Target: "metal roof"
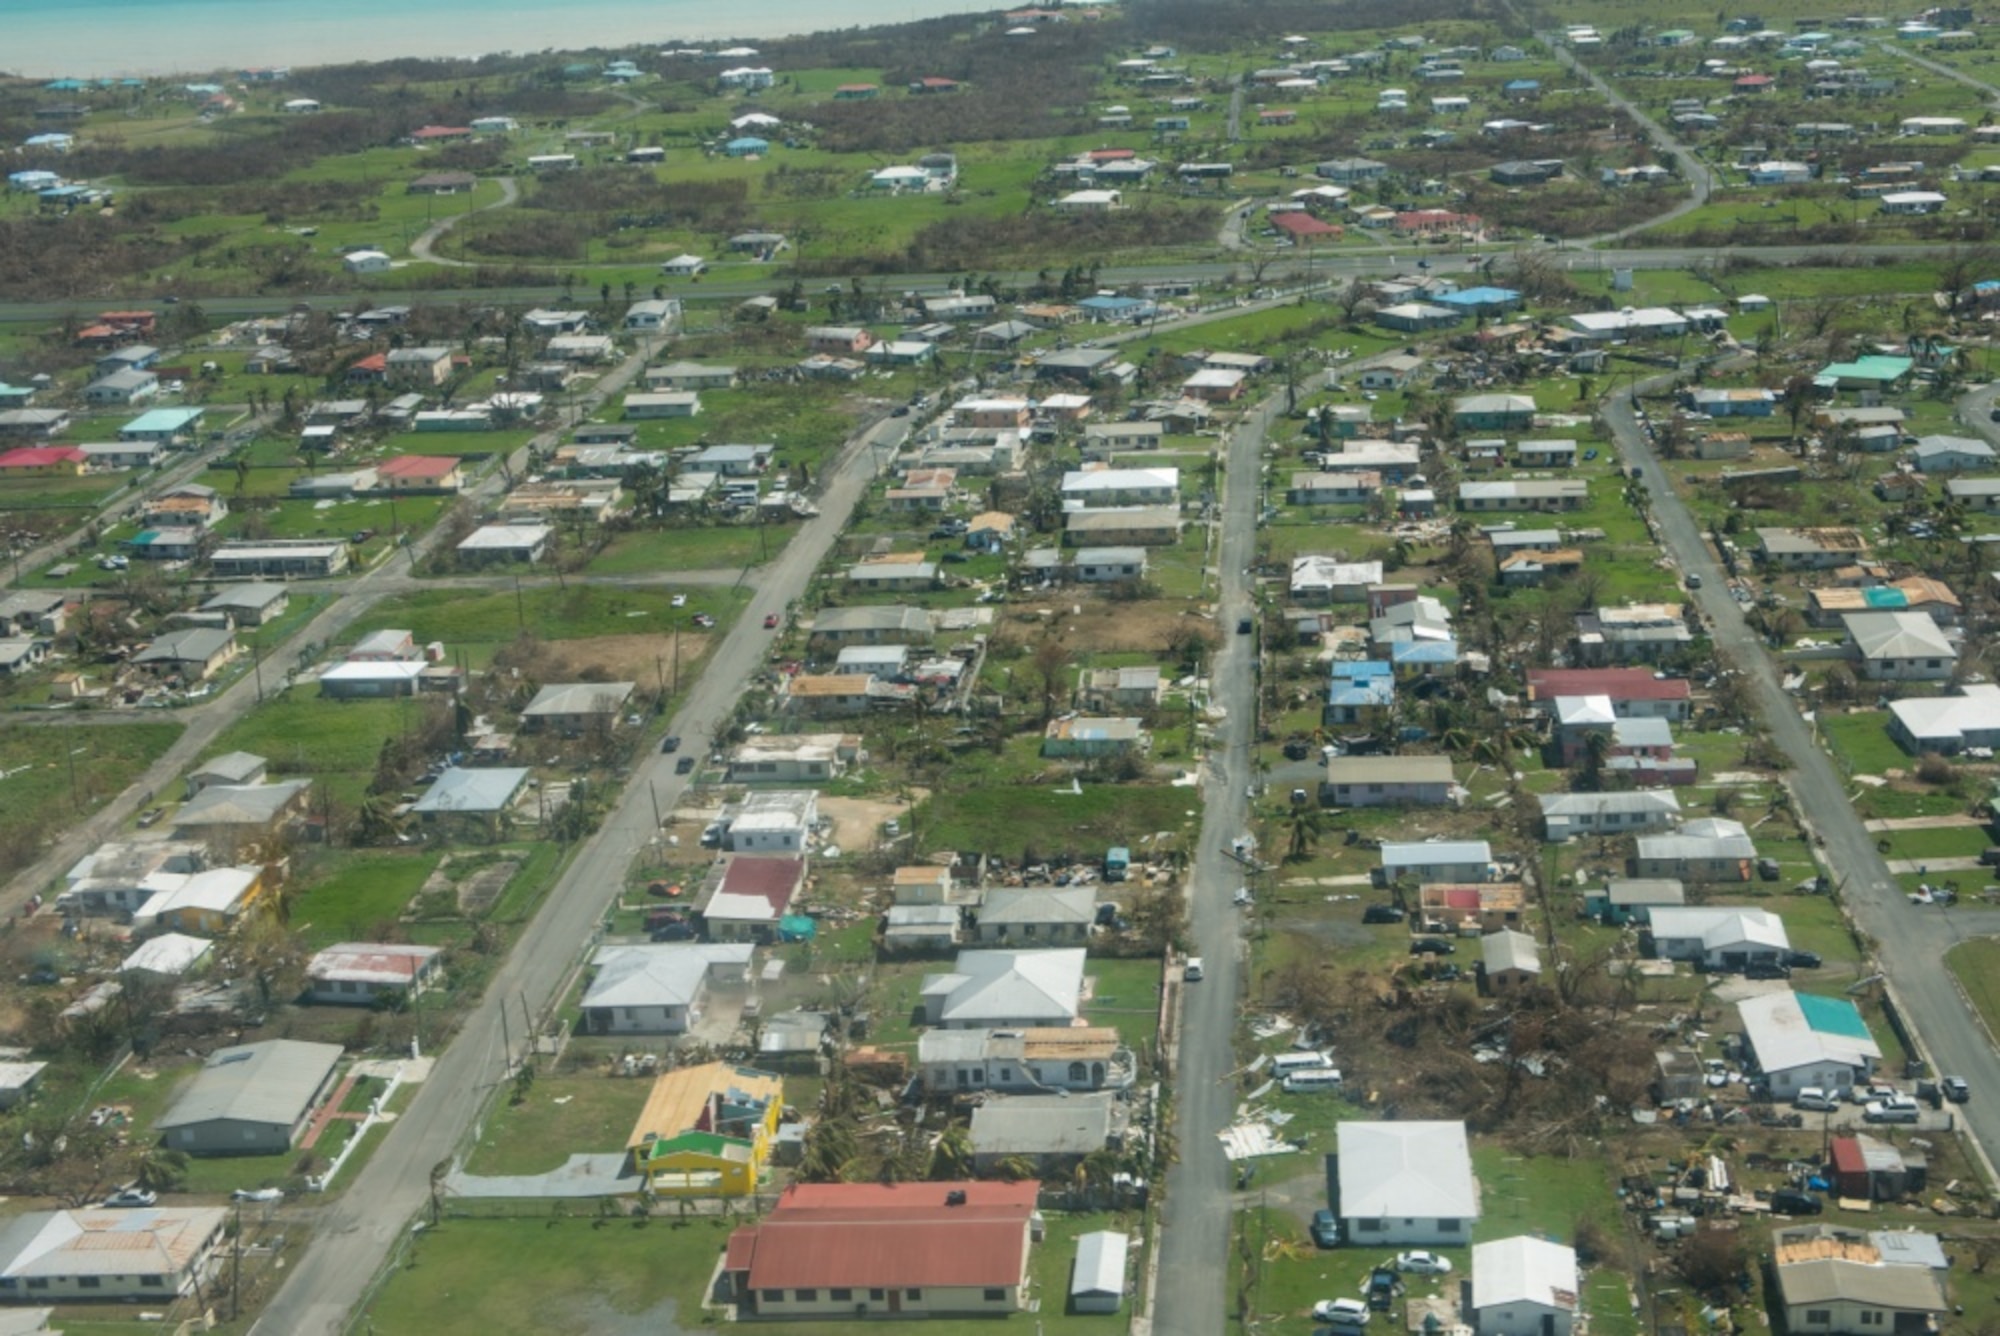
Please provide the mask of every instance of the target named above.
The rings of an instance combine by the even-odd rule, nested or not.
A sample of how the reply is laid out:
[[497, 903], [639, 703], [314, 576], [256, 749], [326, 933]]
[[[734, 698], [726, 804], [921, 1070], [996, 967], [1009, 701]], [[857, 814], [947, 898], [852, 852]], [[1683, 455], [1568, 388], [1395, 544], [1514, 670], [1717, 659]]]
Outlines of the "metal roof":
[[1411, 1121], [1389, 1122], [1343, 1121], [1337, 1126], [1341, 1209], [1344, 1218], [1397, 1218], [1470, 1219], [1479, 1216], [1479, 1194], [1473, 1175], [1464, 1123], [1456, 1121]]
[[343, 1055], [340, 1045], [288, 1040], [273, 1040], [221, 1049], [210, 1055], [202, 1070], [156, 1126], [163, 1130], [225, 1120], [292, 1126], [305, 1113]]

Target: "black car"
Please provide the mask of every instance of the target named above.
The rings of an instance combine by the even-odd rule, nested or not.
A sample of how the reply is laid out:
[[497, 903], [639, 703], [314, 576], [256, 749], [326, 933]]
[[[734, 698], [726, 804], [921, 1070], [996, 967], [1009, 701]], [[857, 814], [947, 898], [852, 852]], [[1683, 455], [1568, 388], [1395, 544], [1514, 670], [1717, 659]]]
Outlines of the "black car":
[[1822, 967], [1823, 961], [1818, 953], [1805, 950], [1794, 950], [1787, 953], [1783, 959], [1786, 966], [1793, 969], [1816, 969]]
[[694, 756], [683, 755], [678, 760], [675, 768], [677, 774], [688, 774], [695, 768], [695, 760]]
[[1455, 953], [1455, 944], [1448, 940], [1434, 937], [1418, 937], [1411, 941], [1409, 951], [1410, 955], [1449, 955]]
[[1253, 629], [1253, 621], [1249, 618], [1241, 618], [1237, 624], [1237, 633], [1240, 635], [1247, 635], [1252, 633]]
[[1780, 1189], [1772, 1193], [1770, 1204], [1773, 1213], [1788, 1215], [1817, 1215], [1823, 1212], [1823, 1203], [1819, 1197], [1811, 1193], [1794, 1189]]
[[1753, 960], [1745, 965], [1743, 972], [1745, 978], [1751, 980], [1772, 980], [1788, 978], [1790, 974], [1790, 967], [1781, 961], [1769, 960]]
[[662, 752], [668, 754], [677, 753], [681, 744], [681, 738], [677, 735], [668, 735], [662, 741]]
[[1386, 1312], [1390, 1309], [1401, 1282], [1397, 1272], [1392, 1267], [1378, 1266], [1371, 1271], [1367, 1284], [1366, 1299], [1369, 1307], [1376, 1311]]
[[1362, 919], [1363, 924], [1389, 924], [1402, 922], [1405, 912], [1396, 906], [1377, 904], [1368, 906], [1364, 911]]

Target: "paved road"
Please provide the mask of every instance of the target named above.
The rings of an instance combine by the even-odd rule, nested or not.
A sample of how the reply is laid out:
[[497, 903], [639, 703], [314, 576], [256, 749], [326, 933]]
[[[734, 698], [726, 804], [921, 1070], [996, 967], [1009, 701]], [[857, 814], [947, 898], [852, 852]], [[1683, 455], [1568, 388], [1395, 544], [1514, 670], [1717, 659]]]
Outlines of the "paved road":
[[1921, 55], [1903, 44], [1886, 41], [1880, 41], [1875, 45], [1885, 53], [1911, 62], [1941, 76], [1977, 90], [1992, 102], [2000, 103], [2000, 89], [1963, 71]]
[[[1792, 698], [1782, 690], [1774, 664], [1727, 589], [1725, 570], [1707, 545], [1693, 515], [1676, 494], [1636, 418], [1629, 390], [1606, 401], [1604, 410], [1624, 465], [1640, 469], [1663, 540], [1685, 571], [1702, 576], [1702, 588], [1690, 594], [1712, 628], [1713, 639], [1750, 677], [1759, 714], [1792, 765], [1788, 778], [1796, 807], [1822, 839], [1821, 861], [1841, 886], [1844, 903], [1855, 924], [1876, 943], [1876, 958], [1940, 1073], [1963, 1074], [1976, 1090], [1974, 1101], [1957, 1112], [1990, 1159], [2000, 1147], [2000, 1057], [1946, 970], [1938, 968], [1940, 956], [1968, 933], [1948, 911], [1909, 905], [1851, 804], [1847, 786]], [[1640, 394], [1667, 383], [1668, 377], [1640, 383]]]
[[[432, 1167], [455, 1157], [491, 1089], [508, 1071], [501, 1009], [526, 1003], [538, 1015], [547, 1014], [597, 930], [632, 858], [654, 834], [654, 797], [663, 811], [675, 806], [689, 780], [674, 773], [672, 759], [654, 751], [636, 767], [617, 806], [574, 858], [411, 1104], [345, 1192], [320, 1215], [312, 1244], [252, 1330], [260, 1336], [333, 1336], [343, 1330], [350, 1309], [425, 1203]], [[761, 626], [766, 613], [781, 614], [802, 593], [879, 467], [907, 433], [909, 419], [888, 419], [854, 436], [832, 471], [819, 516], [808, 523], [771, 564], [743, 617], [717, 647], [672, 724], [691, 753], [706, 750], [750, 679], [765, 666], [772, 635]]]
[[1229, 437], [1218, 568], [1220, 630], [1225, 640], [1211, 668], [1212, 698], [1227, 709], [1211, 751], [1204, 786], [1204, 819], [1191, 884], [1192, 930], [1207, 977], [1185, 989], [1174, 1127], [1180, 1157], [1168, 1174], [1152, 1325], [1158, 1336], [1212, 1336], [1231, 1307], [1228, 1286], [1231, 1197], [1230, 1167], [1215, 1137], [1235, 1116], [1233, 1036], [1248, 982], [1239, 910], [1229, 902], [1233, 890], [1245, 882], [1245, 870], [1229, 855], [1230, 842], [1248, 828], [1246, 788], [1254, 772], [1256, 672], [1255, 637], [1235, 633], [1239, 619], [1257, 617], [1249, 571], [1253, 557], [1266, 425], [1283, 406], [1282, 392], [1250, 412]]
[[497, 178], [502, 188], [502, 195], [499, 200], [438, 220], [412, 241], [409, 248], [412, 259], [454, 268], [478, 268], [479, 263], [437, 255], [434, 249], [437, 243], [453, 229], [476, 213], [513, 206], [521, 198], [517, 180], [510, 175]]

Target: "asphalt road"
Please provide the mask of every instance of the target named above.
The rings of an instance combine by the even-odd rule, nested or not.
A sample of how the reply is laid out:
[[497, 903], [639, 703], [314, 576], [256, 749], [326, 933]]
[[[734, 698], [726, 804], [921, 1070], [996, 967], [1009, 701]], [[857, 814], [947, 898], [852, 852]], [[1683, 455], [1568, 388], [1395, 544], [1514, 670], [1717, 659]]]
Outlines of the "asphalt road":
[[[458, 1155], [490, 1092], [509, 1072], [502, 1009], [514, 1008], [516, 1050], [523, 1044], [518, 1029], [521, 1006], [547, 1016], [597, 933], [632, 858], [655, 835], [654, 802], [663, 812], [674, 808], [690, 780], [674, 773], [673, 758], [652, 751], [635, 768], [616, 807], [571, 862], [410, 1105], [344, 1192], [322, 1211], [309, 1248], [251, 1331], [260, 1336], [334, 1336], [344, 1330], [351, 1307], [427, 1202], [432, 1168]], [[820, 502], [821, 510], [764, 570], [759, 590], [700, 674], [672, 726], [689, 753], [703, 753], [748, 683], [766, 665], [773, 634], [762, 627], [766, 614], [785, 615], [833, 544], [865, 488], [908, 431], [907, 419], [889, 419], [852, 437]]]
[[1204, 819], [1193, 868], [1190, 913], [1197, 954], [1204, 957], [1205, 979], [1185, 988], [1175, 1110], [1178, 1159], [1168, 1174], [1152, 1325], [1158, 1336], [1212, 1336], [1229, 1310], [1228, 1275], [1232, 1199], [1231, 1168], [1215, 1137], [1235, 1116], [1233, 1037], [1248, 982], [1243, 952], [1244, 912], [1231, 904], [1233, 891], [1250, 879], [1229, 851], [1233, 840], [1248, 829], [1246, 788], [1254, 774], [1256, 671], [1255, 636], [1236, 634], [1238, 620], [1257, 616], [1249, 570], [1253, 558], [1266, 426], [1283, 404], [1282, 392], [1253, 410], [1228, 438], [1218, 568], [1220, 649], [1211, 668], [1212, 698], [1226, 709], [1209, 754], [1203, 791]]
[[[1640, 468], [1662, 538], [1685, 572], [1701, 575], [1703, 588], [1688, 592], [1710, 625], [1713, 642], [1750, 676], [1758, 714], [1793, 767], [1787, 777], [1796, 809], [1823, 841], [1819, 859], [1835, 879], [1852, 921], [1875, 942], [1876, 960], [1939, 1073], [1964, 1075], [1974, 1088], [1974, 1100], [1956, 1111], [1990, 1161], [2000, 1145], [2000, 1056], [1939, 958], [1967, 934], [1945, 909], [1912, 907], [1891, 875], [1853, 807], [1845, 780], [1816, 742], [1814, 730], [1780, 682], [1776, 666], [1727, 589], [1727, 572], [1707, 545], [1695, 519], [1673, 489], [1634, 413], [1629, 391], [1606, 400], [1604, 411], [1625, 466]], [[1656, 378], [1637, 387], [1642, 394], [1671, 378]], [[1796, 982], [1810, 988], [1810, 974]]]

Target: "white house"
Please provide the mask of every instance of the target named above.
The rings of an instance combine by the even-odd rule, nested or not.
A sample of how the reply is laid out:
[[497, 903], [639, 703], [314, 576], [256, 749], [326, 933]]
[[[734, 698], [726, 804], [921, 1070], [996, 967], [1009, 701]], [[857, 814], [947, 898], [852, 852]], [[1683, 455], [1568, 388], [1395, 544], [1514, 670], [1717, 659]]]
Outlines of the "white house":
[[1849, 645], [1859, 660], [1864, 678], [1881, 681], [1936, 681], [1950, 679], [1955, 669], [1959, 653], [1932, 617], [1922, 612], [1904, 611], [1848, 614], [1843, 618]]
[[1752, 962], [1776, 962], [1791, 949], [1783, 920], [1768, 911], [1749, 907], [1719, 905], [1715, 906], [1661, 906], [1651, 909], [1651, 930], [1656, 956], [1666, 960], [1697, 961], [1711, 969], [1737, 970]]
[[1745, 999], [1737, 1004], [1746, 1044], [1769, 1084], [1773, 1100], [1790, 1102], [1806, 1086], [1835, 1091], [1866, 1081], [1883, 1056], [1857, 1008], [1848, 1000], [1795, 993], [1787, 988]]
[[926, 1023], [950, 1029], [983, 1029], [999, 1027], [1065, 1026], [1075, 1021], [1081, 1003], [1085, 950], [1079, 947], [1048, 950], [968, 950], [958, 953], [953, 971], [926, 975], [920, 993]]
[[1479, 1189], [1473, 1173], [1464, 1123], [1452, 1121], [1407, 1121], [1385, 1122], [1343, 1121], [1337, 1125], [1339, 1201], [1346, 1239], [1352, 1244], [1374, 1248], [1403, 1244], [1465, 1246], [1480, 1214]]
[[1550, 794], [1539, 796], [1548, 841], [1557, 843], [1574, 836], [1625, 834], [1668, 827], [1680, 818], [1680, 802], [1671, 789]]
[[745, 982], [754, 947], [749, 944], [674, 944], [601, 946], [592, 958], [593, 978], [581, 1003], [585, 1031], [596, 1034], [669, 1034], [685, 1032], [698, 1018], [711, 985]]
[[1522, 1235], [1477, 1244], [1472, 1250], [1471, 1300], [1474, 1326], [1479, 1336], [1570, 1336], [1578, 1304], [1579, 1274], [1575, 1249], [1541, 1238]]
[[373, 249], [364, 249], [350, 252], [344, 257], [342, 263], [346, 271], [352, 274], [364, 274], [386, 272], [392, 267], [391, 257], [385, 252]]

